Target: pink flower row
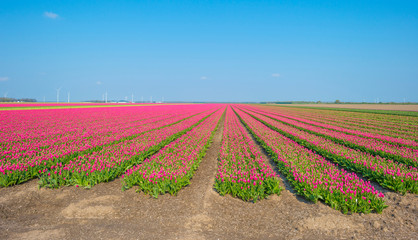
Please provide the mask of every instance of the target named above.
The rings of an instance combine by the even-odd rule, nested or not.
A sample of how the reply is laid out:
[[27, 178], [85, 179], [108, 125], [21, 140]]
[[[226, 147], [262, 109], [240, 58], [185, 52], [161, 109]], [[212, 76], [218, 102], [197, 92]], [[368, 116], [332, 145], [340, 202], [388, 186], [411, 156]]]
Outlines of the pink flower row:
[[353, 170], [366, 175], [378, 177], [381, 184], [396, 191], [405, 192], [405, 191], [416, 192], [418, 189], [418, 169], [413, 167], [377, 156], [343, 146], [332, 141], [306, 132], [284, 124], [262, 115], [251, 112], [250, 113], [256, 117], [294, 137], [302, 140], [313, 146], [319, 150], [326, 152], [331, 158], [343, 158], [346, 165], [350, 167]]
[[[144, 132], [174, 123], [192, 115], [207, 111], [214, 108], [214, 106], [206, 105], [180, 105], [172, 106], [139, 107], [119, 108], [106, 108], [92, 110], [92, 115], [85, 109], [66, 109], [66, 111], [55, 111], [57, 118], [65, 118], [65, 115], [74, 121], [62, 125], [55, 123], [49, 116], [42, 119], [49, 119], [40, 124], [44, 128], [48, 128], [61, 130], [64, 134], [66, 129], [72, 130], [71, 126], [76, 125], [77, 133], [72, 140], [60, 142], [53, 141], [49, 144], [38, 145], [33, 140], [33, 146], [19, 152], [2, 151], [0, 162], [0, 177], [3, 185], [17, 184], [39, 175], [38, 171], [46, 169], [54, 164], [68, 161], [70, 156], [88, 153], [95, 149], [134, 137]], [[27, 116], [23, 122], [29, 123], [32, 126], [36, 125], [36, 119], [43, 114], [50, 116], [50, 111], [36, 110], [32, 114]], [[115, 123], [112, 127], [106, 126], [90, 129], [91, 123], [95, 123], [98, 126], [106, 122], [107, 116], [109, 121]], [[19, 114], [13, 114], [7, 119], [12, 119], [16, 122], [14, 117], [22, 116]], [[26, 127], [29, 133], [33, 128], [36, 133], [37, 128]], [[13, 147], [15, 143], [9, 143]], [[16, 128], [16, 125], [10, 128]], [[50, 140], [55, 139], [52, 136]]]
[[372, 132], [385, 135], [391, 135], [394, 137], [399, 137], [416, 140], [416, 134], [414, 138], [413, 132], [417, 130], [414, 124], [410, 122], [404, 122], [407, 117], [403, 117], [401, 122], [397, 121], [393, 122], [389, 121], [393, 117], [399, 118], [399, 116], [391, 116], [379, 114], [381, 120], [377, 120], [372, 117], [373, 115], [362, 113], [361, 117], [351, 112], [342, 112], [328, 111], [312, 109], [278, 108], [276, 107], [260, 106], [260, 109], [267, 109], [267, 111], [281, 112], [294, 116], [300, 116], [304, 118], [313, 119], [316, 121], [324, 123], [330, 123], [334, 125], [344, 126], [345, 128], [361, 129], [361, 131]]
[[58, 163], [50, 167], [50, 171], [44, 170], [45, 174], [41, 177], [41, 186], [58, 187], [61, 185], [75, 185], [89, 187], [101, 182], [105, 182], [114, 179], [123, 173], [127, 167], [137, 164], [144, 159], [141, 158], [148, 152], [174, 135], [189, 128], [200, 120], [209, 115], [213, 110], [202, 114], [196, 115], [179, 123], [166, 127], [147, 132], [131, 140], [124, 141], [114, 145], [104, 148], [99, 151], [74, 158], [65, 164]]
[[232, 109], [228, 107], [226, 114], [223, 133], [222, 143], [218, 163], [218, 170], [215, 179], [215, 188], [221, 195], [230, 194], [245, 200], [255, 200], [262, 199], [273, 193], [279, 194], [280, 190], [278, 177], [263, 158], [261, 153], [257, 148], [254, 142], [248, 134], [238, 118]]
[[418, 162], [418, 149], [413, 149], [405, 147], [394, 145], [386, 142], [373, 139], [358, 137], [360, 136], [351, 135], [327, 129], [306, 124], [300, 122], [262, 111], [252, 107], [252, 108], [247, 107], [245, 108], [258, 113], [263, 114], [267, 116], [292, 125], [298, 127], [314, 132], [332, 137], [333, 138], [337, 139], [370, 149], [376, 151], [380, 151], [391, 154], [400, 156], [404, 158], [408, 159], [414, 162]]
[[281, 117], [312, 125], [328, 129], [352, 134], [373, 139], [376, 139], [384, 141], [391, 143], [396, 143], [406, 145], [407, 148], [409, 146], [418, 147], [418, 142], [411, 140], [401, 138], [397, 137], [392, 137], [375, 133], [370, 133], [357, 130], [348, 129], [343, 127], [327, 124], [321, 123], [317, 121], [313, 121], [305, 118], [301, 118], [293, 115], [284, 114], [279, 112], [277, 110], [275, 111], [270, 111], [270, 113], [279, 117]]
[[164, 147], [156, 154], [142, 162], [142, 163], [127, 170], [123, 176], [124, 182], [124, 188], [127, 189], [137, 185], [141, 191], [156, 197], [160, 194], [168, 193], [175, 194], [182, 188], [190, 183], [190, 180], [197, 169], [202, 158], [205, 156], [206, 150], [209, 146], [216, 127], [225, 108], [221, 108], [207, 119], [181, 137]]
[[237, 109], [239, 115], [259, 140], [263, 146], [277, 162], [279, 170], [284, 174], [298, 193], [308, 199], [313, 201], [322, 200], [327, 204], [336, 209], [342, 210], [344, 212], [350, 211], [357, 212], [368, 212], [373, 211], [381, 212], [385, 206], [383, 199], [384, 195], [376, 190], [369, 182], [361, 179], [354, 173], [349, 173], [344, 170], [340, 170], [336, 165], [329, 162], [321, 156], [303, 147], [266, 126], [242, 111]]

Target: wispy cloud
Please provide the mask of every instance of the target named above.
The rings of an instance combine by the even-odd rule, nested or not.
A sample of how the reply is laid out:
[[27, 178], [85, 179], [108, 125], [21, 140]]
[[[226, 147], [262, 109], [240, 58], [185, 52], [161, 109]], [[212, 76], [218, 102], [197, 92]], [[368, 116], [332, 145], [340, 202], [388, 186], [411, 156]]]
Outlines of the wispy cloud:
[[199, 79], [203, 80], [207, 80], [208, 78], [205, 76], [203, 76]]
[[97, 81], [96, 83], [97, 85], [101, 85], [103, 83], [101, 81]]
[[273, 73], [271, 76], [276, 78], [280, 77], [280, 74], [278, 73]]
[[44, 16], [51, 19], [55, 19], [59, 17], [59, 15], [55, 13], [51, 12], [46, 12], [48, 11], [44, 12]]
[[9, 77], [0, 77], [0, 82], [7, 81], [9, 80]]

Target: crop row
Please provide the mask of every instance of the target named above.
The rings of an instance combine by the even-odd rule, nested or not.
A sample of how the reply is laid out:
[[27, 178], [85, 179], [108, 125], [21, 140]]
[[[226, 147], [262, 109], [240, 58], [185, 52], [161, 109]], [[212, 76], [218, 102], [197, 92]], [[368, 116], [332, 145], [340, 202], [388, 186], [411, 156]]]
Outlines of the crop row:
[[[169, 119], [164, 116], [154, 118], [152, 121], [137, 127], [128, 133], [121, 131], [121, 134], [115, 133], [111, 135], [100, 135], [95, 137], [85, 138], [80, 137], [82, 140], [61, 145], [51, 146], [45, 148], [28, 156], [15, 156], [9, 157], [6, 153], [6, 156], [0, 160], [0, 186], [7, 186], [21, 183], [35, 177], [39, 176], [40, 172], [44, 172], [52, 166], [58, 164], [64, 164], [77, 157], [99, 151], [104, 148], [136, 138], [148, 131], [161, 128], [167, 126], [178, 123], [190, 117], [194, 114], [214, 108], [214, 106], [197, 107], [191, 112], [187, 109], [188, 116], [178, 114]], [[170, 111], [177, 110], [181, 112], [182, 108], [174, 109]]]
[[351, 148], [356, 149], [386, 158], [395, 160], [399, 162], [404, 163], [411, 166], [418, 167], [418, 149], [413, 149], [390, 144], [389, 143], [373, 139], [364, 138], [335, 131], [313, 126], [289, 119], [257, 110], [258, 109], [250, 108], [252, 112], [258, 113], [274, 120], [306, 132], [322, 137]]
[[349, 211], [354, 212], [362, 212], [367, 213], [372, 211], [381, 212], [386, 206], [384, 203], [383, 194], [374, 189], [369, 182], [361, 179], [354, 173], [349, 173], [344, 170], [340, 170], [336, 165], [329, 162], [323, 157], [310, 150], [303, 147], [294, 141], [273, 130], [243, 111], [236, 109], [237, 113], [244, 124], [257, 140], [269, 154], [277, 164], [279, 170], [289, 181], [298, 194], [311, 201], [316, 201], [321, 200], [333, 208], [341, 211], [345, 213]]
[[135, 122], [137, 120], [146, 119], [148, 115], [156, 115], [157, 112], [164, 112], [171, 109], [167, 107], [163, 108], [150, 107], [152, 108], [124, 108], [108, 108], [100, 109], [96, 108], [88, 109], [52, 109], [47, 111], [41, 110], [9, 111], [1, 111], [0, 116], [4, 123], [0, 126], [1, 138], [1, 143], [14, 143], [34, 139], [38, 139], [53, 136], [60, 135], [64, 136], [72, 133], [83, 132], [88, 132], [95, 129], [106, 128], [123, 123]]
[[219, 124], [221, 116], [225, 110], [218, 110], [199, 125], [191, 130], [181, 137], [162, 148], [158, 153], [150, 157], [139, 164], [130, 168], [124, 173], [123, 178], [124, 185], [122, 189], [128, 189], [134, 186], [139, 186], [138, 190], [157, 198], [159, 194], [169, 193], [173, 195], [177, 193], [182, 188], [190, 184], [190, 181], [193, 176], [212, 141], [213, 136]]
[[326, 158], [335, 162], [347, 169], [361, 174], [370, 180], [375, 181], [384, 187], [403, 193], [407, 192], [418, 193], [418, 172], [416, 168], [392, 161], [378, 156], [374, 156], [368, 153], [346, 147], [330, 140], [298, 129], [274, 120], [266, 116], [252, 112], [248, 112], [250, 116], [256, 119], [272, 129], [303, 146], [312, 150]]
[[344, 122], [352, 122], [369, 125], [375, 126], [390, 127], [400, 127], [404, 129], [409, 129], [416, 124], [417, 117], [398, 116], [383, 114], [361, 113], [350, 112], [338, 111], [323, 109], [303, 109], [303, 107], [299, 113], [308, 112], [312, 113], [317, 114], [318, 117], [326, 117], [336, 118]]
[[333, 131], [340, 132], [347, 134], [354, 135], [370, 139], [376, 139], [387, 142], [390, 144], [396, 144], [407, 148], [411, 148], [418, 149], [418, 142], [401, 138], [391, 137], [379, 134], [374, 134], [365, 132], [358, 130], [354, 130], [345, 128], [340, 126], [336, 126], [322, 123], [299, 117], [271, 111], [270, 114], [274, 115], [283, 119], [287, 119], [291, 120], [316, 127], [318, 127]]
[[191, 116], [188, 114], [177, 115], [170, 114], [163, 116], [157, 116], [140, 120], [133, 122], [132, 121], [128, 122], [122, 121], [118, 124], [113, 126], [100, 126], [100, 123], [94, 126], [86, 126], [88, 130], [80, 134], [76, 132], [66, 132], [65, 135], [51, 135], [38, 139], [27, 140], [10, 144], [4, 148], [0, 155], [0, 158], [10, 160], [8, 161], [19, 160], [26, 158], [32, 158], [40, 155], [44, 155], [53, 151], [60, 152], [64, 151], [64, 153], [69, 146], [98, 146], [113, 142], [128, 136], [133, 136], [142, 132], [150, 126], [154, 125], [159, 122], [169, 122], [173, 120], [179, 120]]
[[139, 136], [131, 140], [125, 141], [103, 148], [99, 151], [97, 151], [74, 158], [65, 164], [61, 162], [51, 166], [49, 170], [44, 169], [40, 178], [40, 186], [43, 186], [55, 188], [64, 185], [71, 185], [89, 188], [101, 182], [107, 182], [116, 178], [125, 172], [129, 168], [140, 163], [149, 156], [157, 152], [163, 147], [173, 141], [199, 124], [214, 113], [209, 113], [197, 115], [175, 124], [162, 128], [150, 131]]
[[353, 112], [337, 111], [325, 109], [296, 108], [292, 108], [290, 109], [286, 108], [291, 115], [303, 115], [316, 118], [336, 119], [343, 122], [348, 123], [356, 123], [358, 124], [378, 127], [382, 127], [399, 126], [407, 129], [411, 127], [416, 119], [411, 117], [382, 114], [359, 113]]
[[256, 147], [253, 141], [248, 134], [231, 108], [229, 107], [226, 113], [224, 125], [222, 142], [218, 164], [218, 169], [215, 180], [215, 189], [222, 195], [229, 194], [247, 201], [251, 200], [256, 201], [259, 199], [263, 199], [269, 195], [274, 194], [279, 195], [281, 190], [278, 178], [274, 172], [264, 161], [259, 150]]
[[401, 138], [411, 140], [417, 142], [418, 140], [416, 134], [416, 128], [402, 128], [398, 125], [378, 126], [372, 123], [361, 120], [353, 122], [354, 121], [348, 121], [347, 117], [329, 116], [322, 114], [316, 114], [311, 112], [305, 111], [297, 111], [293, 110], [293, 109], [263, 106], [258, 108], [274, 113], [283, 114], [288, 116], [297, 117], [304, 119], [312, 120], [318, 123], [325, 124], [333, 126], [342, 127], [348, 130], [359, 132], [374, 134], [378, 136], [385, 136], [393, 138]]
[[[86, 109], [68, 110], [56, 110], [55, 115], [45, 111], [28, 112], [27, 120], [12, 124], [14, 119], [24, 116], [19, 115], [22, 111], [13, 111], [8, 117], [9, 120], [1, 128], [1, 132], [2, 150], [0, 154], [0, 158], [8, 157], [10, 158], [21, 157], [30, 154], [36, 154], [44, 149], [59, 145], [72, 144], [82, 144], [86, 145], [85, 141], [93, 142], [99, 138], [107, 137], [113, 139], [119, 138], [132, 135], [141, 130], [140, 128], [147, 124], [173, 117], [189, 116], [197, 113], [196, 109], [188, 108], [178, 108], [150, 107], [137, 109], [131, 108], [107, 109], [100, 112], [96, 108], [86, 113]], [[37, 121], [38, 117], [43, 120]]]

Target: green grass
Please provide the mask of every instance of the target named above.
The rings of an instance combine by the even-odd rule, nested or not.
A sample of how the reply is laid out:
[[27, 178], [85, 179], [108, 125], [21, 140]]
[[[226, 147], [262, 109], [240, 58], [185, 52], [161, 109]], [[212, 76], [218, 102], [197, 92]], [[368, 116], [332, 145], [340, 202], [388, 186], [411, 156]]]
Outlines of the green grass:
[[388, 110], [382, 110], [364, 109], [360, 109], [342, 108], [322, 107], [317, 107], [297, 106], [291, 105], [287, 106], [283, 106], [275, 105], [273, 106], [282, 107], [302, 108], [312, 109], [325, 110], [339, 111], [356, 112], [364, 113], [381, 114], [392, 115], [405, 116], [418, 117], [418, 112], [412, 111], [408, 111]]

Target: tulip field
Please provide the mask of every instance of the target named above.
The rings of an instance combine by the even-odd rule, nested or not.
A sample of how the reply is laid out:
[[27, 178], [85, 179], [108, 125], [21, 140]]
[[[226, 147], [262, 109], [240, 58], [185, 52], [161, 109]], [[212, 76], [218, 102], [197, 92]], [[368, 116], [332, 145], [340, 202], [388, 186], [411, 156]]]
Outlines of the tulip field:
[[122, 106], [104, 104], [87, 108], [76, 107], [81, 105], [73, 104], [71, 108], [60, 108], [36, 109], [0, 111], [0, 188], [22, 184], [36, 178], [40, 187], [56, 189], [65, 186], [91, 188], [98, 184], [121, 179], [121, 192], [132, 188], [156, 198], [164, 194], [176, 195], [188, 186], [193, 184], [193, 178], [212, 145], [215, 134], [221, 130], [220, 149], [217, 156], [217, 168], [213, 175], [213, 189], [221, 196], [229, 195], [244, 201], [256, 202], [274, 195], [280, 196], [283, 189], [282, 183], [285, 179], [296, 194], [311, 202], [321, 201], [330, 207], [342, 212], [381, 213], [387, 207], [384, 194], [379, 188], [403, 194], [418, 194], [418, 117], [375, 113], [353, 112], [243, 104], [157, 104]]
[[219, 160], [218, 170], [215, 181], [215, 188], [222, 196], [227, 193], [245, 200], [253, 200], [262, 199], [271, 194], [279, 194], [281, 190], [279, 183], [278, 177], [269, 165], [265, 164], [260, 152], [255, 146], [255, 144], [245, 130], [243, 125], [239, 121], [238, 117], [230, 107], [226, 113], [225, 125], [223, 134], [223, 138]]

